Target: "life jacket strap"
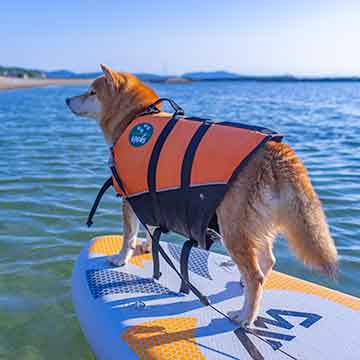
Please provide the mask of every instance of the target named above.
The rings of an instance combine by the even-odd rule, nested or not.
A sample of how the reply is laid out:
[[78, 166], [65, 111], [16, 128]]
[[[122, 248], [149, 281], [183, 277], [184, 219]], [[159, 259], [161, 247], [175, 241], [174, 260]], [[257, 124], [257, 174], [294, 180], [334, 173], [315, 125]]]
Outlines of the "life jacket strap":
[[180, 261], [180, 266], [181, 270], [179, 271], [165, 251], [162, 247], [160, 243], [160, 238], [162, 233], [166, 233], [168, 229], [164, 229], [160, 227], [156, 228], [153, 234], [150, 231], [147, 225], [140, 221], [148, 233], [152, 240], [153, 272], [153, 277], [157, 280], [161, 277], [159, 255], [160, 253], [165, 261], [175, 272], [181, 280], [181, 287], [184, 291], [183, 292], [180, 288], [180, 292], [189, 293], [191, 290], [204, 306], [209, 306], [210, 304], [208, 299], [206, 295], [202, 294], [189, 280], [188, 273], [188, 259], [190, 252], [191, 248], [195, 245], [196, 241], [191, 239], [186, 241], [183, 247], [180, 257], [184, 259]]
[[189, 283], [189, 278], [188, 267], [189, 257], [192, 247], [198, 245], [197, 241], [193, 240], [194, 239], [190, 239], [186, 241], [185, 241], [182, 248], [180, 258], [180, 272], [182, 276], [181, 281], [180, 292], [187, 294], [189, 294], [190, 290]]
[[113, 181], [112, 177], [111, 177], [107, 179], [100, 189], [93, 204], [88, 216], [86, 224], [90, 228], [93, 223], [93, 221], [92, 220], [95, 214], [99, 204], [105, 192], [112, 186], [113, 186]]
[[125, 194], [126, 196], [126, 192], [122, 181], [117, 171], [115, 166], [113, 165], [109, 167], [112, 173], [113, 177], [115, 180], [117, 184], [120, 188], [124, 196]]
[[[153, 268], [153, 278], [157, 280], [159, 279], [162, 274], [161, 275], [160, 268], [159, 253], [160, 239], [162, 231], [160, 227], [157, 227], [154, 232], [155, 233], [151, 236], [152, 238], [152, 248]], [[151, 234], [148, 229], [146, 230]]]
[[162, 256], [164, 259], [168, 264], [175, 272], [181, 280], [181, 281], [185, 283], [188, 287], [200, 301], [204, 306], [208, 306], [211, 305], [209, 301], [207, 296], [201, 293], [190, 281], [183, 277], [183, 275], [178, 270], [172, 261], [160, 244], [159, 245], [159, 251]]

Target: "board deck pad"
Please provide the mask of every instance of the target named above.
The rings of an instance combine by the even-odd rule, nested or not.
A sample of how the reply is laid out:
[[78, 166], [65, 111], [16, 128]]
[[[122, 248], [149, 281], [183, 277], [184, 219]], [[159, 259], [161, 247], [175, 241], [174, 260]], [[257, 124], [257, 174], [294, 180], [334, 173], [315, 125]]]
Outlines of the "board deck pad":
[[[107, 263], [107, 256], [117, 254], [122, 247], [122, 237], [118, 235], [96, 237], [82, 250], [74, 267], [72, 279], [72, 293], [75, 310], [86, 338], [97, 358], [101, 360], [124, 359], [225, 359], [229, 360], [240, 359], [310, 359], [360, 359], [360, 299], [277, 272], [273, 271], [266, 282], [259, 316], [249, 330], [240, 327], [226, 319], [209, 307], [204, 307], [193, 294], [186, 295], [179, 293], [180, 281], [176, 274], [161, 257], [160, 268], [162, 275], [159, 280], [153, 280], [151, 254], [136, 253], [126, 266], [114, 267]], [[208, 296], [211, 303], [224, 312], [240, 309], [244, 300], [243, 289], [240, 285], [240, 273], [229, 257], [193, 247], [189, 260], [189, 276], [192, 283]], [[162, 245], [178, 268], [181, 248], [178, 244], [166, 242]]]

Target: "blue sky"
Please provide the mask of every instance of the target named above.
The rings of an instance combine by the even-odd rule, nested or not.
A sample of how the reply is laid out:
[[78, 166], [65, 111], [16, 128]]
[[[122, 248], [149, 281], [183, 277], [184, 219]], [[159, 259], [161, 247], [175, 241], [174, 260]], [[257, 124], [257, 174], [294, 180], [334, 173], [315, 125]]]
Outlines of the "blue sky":
[[0, 64], [23, 66], [44, 69], [70, 69], [76, 71], [98, 71], [98, 63], [104, 63], [119, 70], [134, 72], [147, 72], [179, 74], [189, 71], [212, 70], [227, 70], [245, 74], [281, 74], [288, 73], [306, 75], [334, 74], [339, 75], [360, 74], [360, 0], [193, 0], [171, 1], [103, 0], [52, 1], [46, 0], [2, 0], [0, 7]]

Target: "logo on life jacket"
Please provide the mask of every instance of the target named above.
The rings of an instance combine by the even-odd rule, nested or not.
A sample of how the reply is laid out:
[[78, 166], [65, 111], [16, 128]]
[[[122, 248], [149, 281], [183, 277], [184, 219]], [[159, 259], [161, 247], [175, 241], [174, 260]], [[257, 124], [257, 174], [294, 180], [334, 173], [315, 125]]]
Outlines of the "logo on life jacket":
[[135, 147], [139, 147], [145, 145], [149, 140], [153, 134], [153, 127], [151, 124], [147, 123], [141, 123], [133, 128], [130, 133], [129, 136], [129, 141], [131, 145]]

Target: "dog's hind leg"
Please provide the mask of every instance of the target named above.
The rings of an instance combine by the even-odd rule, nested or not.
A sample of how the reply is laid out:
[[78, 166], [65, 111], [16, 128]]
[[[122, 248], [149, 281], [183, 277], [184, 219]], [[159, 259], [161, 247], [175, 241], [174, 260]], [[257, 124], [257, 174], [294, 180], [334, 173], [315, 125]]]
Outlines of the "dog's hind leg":
[[246, 165], [240, 175], [232, 183], [222, 202], [217, 209], [217, 214], [224, 245], [241, 273], [245, 299], [241, 310], [230, 312], [230, 317], [243, 325], [252, 323], [256, 319], [260, 306], [263, 289], [263, 282], [274, 264], [274, 259], [272, 253], [272, 242], [277, 232], [278, 198], [271, 171], [271, 167], [266, 166], [260, 171], [260, 166], [263, 160], [263, 154], [259, 154], [252, 159], [251, 165]]
[[272, 242], [268, 243], [262, 245], [264, 246], [259, 246], [257, 250], [257, 254], [260, 267], [264, 276], [265, 280], [269, 273], [272, 269], [275, 264], [276, 261], [272, 250]]
[[124, 198], [123, 203], [123, 211], [124, 229], [123, 244], [119, 254], [108, 257], [108, 261], [113, 265], [118, 266], [122, 266], [129, 262], [133, 254], [136, 247], [137, 235], [139, 228], [139, 221], [134, 212], [130, 204]]
[[255, 249], [248, 245], [252, 242], [241, 236], [236, 243], [241, 246], [229, 246], [228, 249], [230, 255], [237, 266], [242, 276], [242, 281], [244, 285], [244, 303], [242, 309], [237, 311], [232, 311], [228, 313], [231, 318], [242, 325], [248, 325], [254, 321], [258, 313], [260, 305], [260, 301], [262, 296], [262, 285], [264, 280], [264, 276], [261, 269]]
[[[257, 251], [257, 255], [260, 268], [263, 274], [265, 280], [270, 272], [273, 268], [276, 262], [276, 260], [273, 254], [272, 248], [272, 244], [267, 244], [263, 246], [265, 247], [260, 247]], [[240, 282], [241, 287], [245, 287], [245, 279], [244, 281], [241, 277]]]

